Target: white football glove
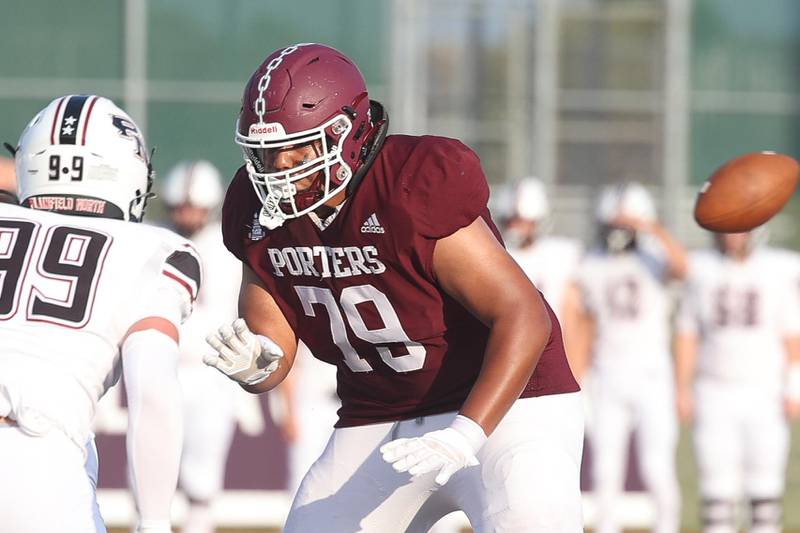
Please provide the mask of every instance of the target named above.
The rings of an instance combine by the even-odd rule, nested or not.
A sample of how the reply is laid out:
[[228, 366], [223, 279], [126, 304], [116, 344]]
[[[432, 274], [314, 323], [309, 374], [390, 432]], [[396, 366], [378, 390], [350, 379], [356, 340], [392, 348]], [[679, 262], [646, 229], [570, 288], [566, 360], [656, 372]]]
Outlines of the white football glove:
[[390, 464], [398, 472], [409, 472], [413, 478], [431, 472], [436, 471], [435, 483], [441, 486], [445, 485], [454, 473], [464, 468], [479, 464], [476, 454], [488, 438], [479, 424], [464, 416], [458, 415], [451, 425], [445, 429], [429, 432], [415, 438], [400, 438], [383, 445], [380, 449], [383, 459]]
[[233, 380], [246, 385], [255, 385], [263, 381], [278, 368], [279, 361], [283, 356], [283, 351], [276, 343], [267, 337], [255, 334], [251, 332], [243, 319], [238, 318], [230, 325], [222, 325], [218, 331], [207, 336], [206, 340], [218, 353], [208, 354], [203, 359], [204, 363], [217, 369]]

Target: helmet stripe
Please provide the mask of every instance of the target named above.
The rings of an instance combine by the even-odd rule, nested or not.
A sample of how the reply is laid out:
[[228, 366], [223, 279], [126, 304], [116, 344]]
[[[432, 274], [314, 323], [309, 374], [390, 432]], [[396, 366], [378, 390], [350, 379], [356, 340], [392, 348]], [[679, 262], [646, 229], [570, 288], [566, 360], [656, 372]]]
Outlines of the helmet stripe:
[[62, 106], [66, 98], [67, 97], [62, 97], [59, 101], [53, 121], [51, 128], [50, 141], [50, 145], [55, 144], [55, 131], [56, 125], [59, 121], [59, 114]]
[[89, 97], [85, 95], [75, 96], [70, 97], [67, 103], [62, 117], [60, 122], [59, 131], [59, 144], [65, 144], [76, 145], [77, 133], [80, 126], [80, 120], [83, 109], [86, 102]]
[[99, 97], [93, 96], [89, 105], [88, 111], [87, 111], [85, 119], [83, 122], [83, 130], [81, 140], [81, 145], [85, 145], [86, 141], [86, 135], [90, 122], [90, 117], [94, 107]]

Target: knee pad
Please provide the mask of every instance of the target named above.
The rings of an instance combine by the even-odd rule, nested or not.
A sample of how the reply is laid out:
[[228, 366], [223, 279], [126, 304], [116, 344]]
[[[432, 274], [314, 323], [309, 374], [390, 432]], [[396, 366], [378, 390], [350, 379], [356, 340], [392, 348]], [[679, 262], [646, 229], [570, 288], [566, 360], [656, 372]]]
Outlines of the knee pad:
[[754, 498], [750, 500], [750, 520], [752, 529], [761, 528], [768, 528], [780, 526], [782, 519], [782, 507], [780, 498]]
[[736, 506], [734, 501], [711, 499], [704, 499], [701, 504], [701, 521], [703, 530], [715, 530], [725, 528], [731, 528], [731, 532], [735, 530], [736, 514]]

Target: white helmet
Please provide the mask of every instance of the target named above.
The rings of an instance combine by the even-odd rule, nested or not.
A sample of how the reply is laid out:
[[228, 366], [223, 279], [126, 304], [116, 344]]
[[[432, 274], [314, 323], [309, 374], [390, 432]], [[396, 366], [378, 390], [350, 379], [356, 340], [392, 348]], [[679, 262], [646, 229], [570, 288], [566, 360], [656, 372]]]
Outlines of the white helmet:
[[544, 183], [537, 178], [533, 177], [522, 178], [516, 188], [515, 215], [528, 220], [540, 221], [546, 218], [550, 214], [549, 204]]
[[177, 206], [183, 204], [187, 204], [206, 209], [213, 209], [222, 201], [223, 189], [221, 183], [221, 175], [215, 166], [209, 162], [204, 160], [196, 161], [184, 161], [177, 164], [167, 175], [163, 186], [161, 196], [166, 204], [170, 206]]
[[87, 216], [98, 216], [140, 222], [143, 217], [147, 200], [151, 196], [152, 170], [143, 137], [132, 119], [109, 99], [92, 95], [71, 95], [57, 98], [34, 117], [21, 135], [15, 157], [19, 197], [22, 204], [33, 208]]
[[655, 204], [649, 192], [640, 184], [636, 182], [628, 182], [623, 184], [607, 186], [601, 191], [596, 208], [595, 217], [600, 222], [606, 224], [621, 214], [641, 219], [652, 223], [657, 219]]

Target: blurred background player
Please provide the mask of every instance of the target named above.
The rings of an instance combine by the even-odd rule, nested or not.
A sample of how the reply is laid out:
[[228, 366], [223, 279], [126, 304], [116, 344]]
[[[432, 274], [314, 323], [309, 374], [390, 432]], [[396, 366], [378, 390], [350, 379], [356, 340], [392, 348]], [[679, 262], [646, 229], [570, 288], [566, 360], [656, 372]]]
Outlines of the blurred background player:
[[298, 351], [292, 371], [276, 390], [277, 395], [270, 395], [270, 404], [272, 416], [288, 446], [288, 472], [287, 489], [292, 499], [305, 474], [324, 449], [338, 418], [337, 411], [341, 404], [336, 391], [336, 368], [313, 357], [302, 342], [298, 347]]
[[597, 506], [596, 532], [611, 533], [620, 531], [617, 513], [627, 465], [627, 451], [631, 430], [635, 431], [639, 464], [644, 483], [654, 499], [656, 514], [654, 529], [657, 533], [674, 533], [679, 530], [680, 498], [675, 466], [677, 434], [673, 394], [674, 390], [669, 345], [671, 303], [667, 285], [670, 280], [682, 278], [687, 270], [685, 249], [657, 222], [654, 203], [645, 188], [635, 182], [605, 188], [600, 195], [595, 215], [598, 226], [598, 243], [587, 253], [578, 270], [576, 283], [581, 295], [582, 334], [587, 336], [587, 353], [579, 354], [578, 359], [590, 359], [592, 374], [591, 404], [593, 413], [592, 449], [593, 453], [592, 470]]
[[581, 252], [581, 246], [577, 239], [548, 235], [550, 220], [550, 208], [544, 183], [537, 178], [529, 177], [521, 180], [515, 190], [514, 210], [505, 225], [503, 236], [509, 252], [551, 304], [559, 317], [563, 314], [564, 294], [574, 274]]
[[[714, 249], [692, 252], [688, 279], [683, 294], [677, 325], [676, 349], [677, 395], [680, 417], [685, 420], [694, 420], [694, 446], [698, 468], [703, 531], [707, 533], [731, 533], [737, 530], [737, 503], [742, 496], [749, 500], [750, 532], [773, 533], [781, 530], [781, 508], [789, 443], [787, 416], [796, 417], [798, 412], [797, 381], [800, 359], [800, 309], [798, 305], [799, 261], [796, 253], [755, 244], [764, 229], [746, 233], [714, 235]], [[784, 391], [784, 375], [795, 376], [792, 390]]]
[[98, 399], [124, 373], [129, 409], [127, 448], [129, 474], [135, 498], [139, 533], [168, 533], [170, 529], [170, 503], [176, 487], [182, 435], [179, 385], [177, 380], [178, 326], [188, 315], [200, 284], [200, 261], [188, 241], [167, 230], [141, 225], [152, 182], [152, 171], [144, 140], [130, 117], [106, 98], [75, 94], [55, 99], [31, 121], [21, 136], [15, 158], [20, 206], [0, 203], [0, 317], [0, 448], [6, 456], [0, 488], [0, 522], [3, 530], [18, 532], [51, 531], [82, 533], [106, 531], [96, 510], [95, 485], [97, 472], [90, 427]]
[[186, 533], [211, 533], [214, 529], [211, 502], [223, 487], [226, 461], [236, 424], [235, 418], [237, 387], [228, 380], [207, 368], [202, 362], [203, 355], [211, 350], [204, 340], [206, 332], [221, 321], [229, 321], [237, 316], [237, 299], [242, 270], [235, 258], [225, 250], [217, 217], [217, 209], [222, 199], [223, 191], [219, 172], [209, 161], [197, 160], [178, 163], [167, 175], [160, 195], [168, 209], [170, 228], [193, 243], [201, 257], [205, 283], [197, 298], [193, 314], [181, 328], [179, 376], [183, 394], [184, 438], [179, 483], [189, 502], [188, 514], [182, 530]]
[[544, 182], [534, 177], [522, 178], [515, 188], [513, 211], [505, 225], [503, 235], [508, 251], [540, 291], [542, 291], [561, 322], [566, 350], [571, 366], [575, 366], [570, 355], [577, 350], [570, 345], [575, 338], [573, 331], [575, 326], [576, 292], [570, 282], [574, 276], [582, 251], [581, 243], [575, 239], [547, 234], [550, 228], [550, 207]]
[[18, 203], [16, 193], [16, 180], [14, 166], [14, 162], [12, 159], [0, 156], [0, 202], [5, 203]]

